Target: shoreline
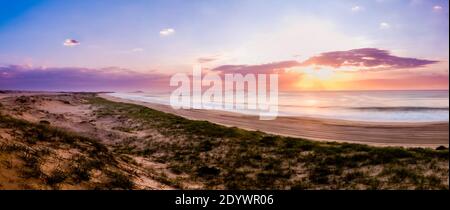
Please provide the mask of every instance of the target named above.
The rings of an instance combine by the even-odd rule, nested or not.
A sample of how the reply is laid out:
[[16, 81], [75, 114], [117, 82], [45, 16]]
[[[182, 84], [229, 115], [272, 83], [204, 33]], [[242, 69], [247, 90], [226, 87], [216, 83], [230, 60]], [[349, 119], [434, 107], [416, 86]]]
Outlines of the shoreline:
[[112, 96], [105, 94], [98, 94], [98, 96], [111, 101], [117, 102], [128, 103], [145, 106], [156, 110], [181, 116], [191, 120], [203, 120], [229, 127], [236, 127], [253, 131], [259, 131], [271, 134], [291, 137], [302, 138], [317, 141], [327, 141], [343, 143], [353, 143], [384, 147], [387, 146], [413, 147], [435, 148], [441, 146], [449, 146], [449, 122], [394, 122], [390, 123], [384, 122], [367, 122], [304, 117], [279, 117], [275, 120], [271, 121], [260, 121], [257, 116], [253, 116], [230, 112], [215, 110], [176, 110], [167, 105], [130, 100]]

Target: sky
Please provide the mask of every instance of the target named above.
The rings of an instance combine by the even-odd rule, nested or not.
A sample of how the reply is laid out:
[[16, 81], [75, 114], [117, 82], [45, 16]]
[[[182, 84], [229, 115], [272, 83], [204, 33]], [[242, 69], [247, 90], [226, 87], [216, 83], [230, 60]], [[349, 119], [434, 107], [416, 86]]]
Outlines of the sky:
[[74, 0], [70, 1], [50, 0], [0, 0], [0, 89], [101, 91], [142, 90], [146, 91], [168, 87], [170, 75], [180, 72], [191, 72], [194, 64], [202, 63], [205, 72], [224, 74], [232, 72], [247, 73], [279, 73], [281, 90], [337, 90], [448, 89], [449, 31], [449, 17], [448, 0], [304, 0], [229, 0], [225, 1], [205, 0]]

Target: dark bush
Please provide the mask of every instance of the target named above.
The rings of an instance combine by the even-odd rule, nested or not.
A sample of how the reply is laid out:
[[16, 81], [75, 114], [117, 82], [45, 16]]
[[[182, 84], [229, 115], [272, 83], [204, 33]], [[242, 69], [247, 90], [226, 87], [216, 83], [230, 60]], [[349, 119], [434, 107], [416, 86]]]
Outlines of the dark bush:
[[55, 185], [62, 182], [67, 178], [67, 174], [65, 174], [62, 170], [56, 169], [50, 175], [45, 178], [46, 183], [51, 186]]
[[110, 180], [107, 187], [111, 189], [126, 189], [128, 190], [133, 188], [134, 186], [134, 184], [130, 177], [122, 173], [109, 171], [108, 174]]
[[211, 167], [203, 166], [204, 167], [200, 167], [197, 171], [198, 175], [202, 177], [215, 176], [219, 175], [220, 173], [220, 169], [219, 169], [215, 167]]
[[443, 150], [447, 150], [448, 148], [444, 146], [440, 146], [435, 149], [439, 151]]
[[41, 124], [44, 125], [48, 125], [52, 124], [48, 121], [46, 120], [42, 120], [38, 122]]

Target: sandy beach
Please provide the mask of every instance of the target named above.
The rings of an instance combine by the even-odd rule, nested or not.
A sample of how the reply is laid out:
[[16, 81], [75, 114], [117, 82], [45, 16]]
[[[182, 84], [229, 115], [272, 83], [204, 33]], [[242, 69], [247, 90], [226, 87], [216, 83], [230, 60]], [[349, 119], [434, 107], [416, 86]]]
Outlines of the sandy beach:
[[104, 94], [99, 95], [105, 99], [117, 102], [131, 103], [145, 106], [157, 110], [178, 115], [195, 120], [203, 120], [227, 126], [233, 126], [249, 130], [256, 130], [285, 136], [305, 138], [320, 141], [333, 141], [340, 142], [359, 143], [377, 146], [427, 147], [434, 148], [443, 145], [448, 147], [449, 143], [449, 122], [417, 123], [392, 123], [362, 122], [339, 120], [324, 119], [295, 117], [280, 117], [275, 120], [269, 121], [260, 121], [257, 117], [222, 111], [202, 110], [174, 110], [170, 106], [130, 100], [115, 97]]

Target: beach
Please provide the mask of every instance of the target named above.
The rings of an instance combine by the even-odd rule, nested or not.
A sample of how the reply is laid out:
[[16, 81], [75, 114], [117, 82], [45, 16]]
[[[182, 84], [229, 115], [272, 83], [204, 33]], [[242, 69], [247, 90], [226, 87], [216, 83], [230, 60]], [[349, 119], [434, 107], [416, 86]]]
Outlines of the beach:
[[222, 125], [260, 131], [268, 133], [286, 136], [303, 138], [320, 141], [330, 141], [354, 143], [359, 143], [376, 146], [426, 147], [433, 148], [440, 146], [449, 146], [449, 122], [392, 122], [388, 123], [378, 122], [368, 122], [328, 119], [324, 119], [307, 117], [279, 117], [275, 120], [265, 121], [259, 120], [257, 116], [252, 116], [236, 113], [213, 110], [202, 110], [184, 109], [176, 110], [167, 105], [125, 99], [116, 97], [106, 94], [100, 94], [101, 97], [112, 101], [137, 104], [161, 111], [178, 115], [194, 120], [204, 120]]
[[448, 189], [448, 123], [399, 123], [389, 124], [306, 118], [294, 118], [282, 117], [273, 121], [258, 121], [257, 117], [218, 111], [196, 110], [174, 110], [169, 106], [115, 98], [101, 93], [74, 93], [5, 91], [0, 93], [0, 189], [125, 189], [129, 190], [156, 189], [160, 190], [181, 189], [236, 189], [240, 190], [285, 189]]

